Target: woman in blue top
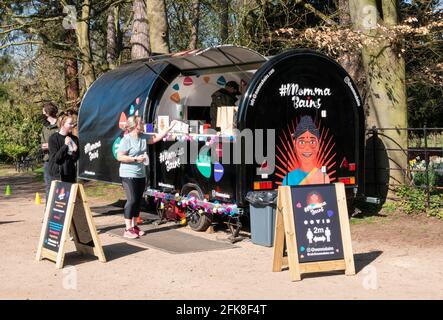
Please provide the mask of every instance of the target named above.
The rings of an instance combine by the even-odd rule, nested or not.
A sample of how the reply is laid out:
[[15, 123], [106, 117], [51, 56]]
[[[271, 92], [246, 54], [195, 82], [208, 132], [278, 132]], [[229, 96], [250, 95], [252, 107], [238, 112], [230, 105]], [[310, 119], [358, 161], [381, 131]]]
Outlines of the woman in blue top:
[[143, 128], [144, 124], [139, 116], [132, 116], [127, 119], [126, 126], [129, 133], [121, 140], [117, 154], [117, 159], [121, 162], [119, 172], [127, 200], [124, 210], [125, 223], [126, 227], [124, 237], [133, 239], [143, 235], [145, 233], [136, 225], [140, 212], [141, 202], [146, 182], [146, 176], [144, 163], [146, 160], [147, 144], [153, 144], [162, 140], [165, 135], [175, 126], [176, 120], [172, 121], [170, 127], [158, 134], [152, 135], [143, 134]]

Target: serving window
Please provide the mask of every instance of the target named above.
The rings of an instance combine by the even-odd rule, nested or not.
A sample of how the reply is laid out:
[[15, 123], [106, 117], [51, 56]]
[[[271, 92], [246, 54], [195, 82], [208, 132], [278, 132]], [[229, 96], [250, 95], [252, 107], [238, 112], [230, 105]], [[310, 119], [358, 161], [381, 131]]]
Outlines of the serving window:
[[207, 135], [214, 134], [214, 131], [208, 129], [215, 129], [217, 135], [233, 135], [236, 124], [236, 114], [241, 95], [237, 96], [236, 105], [218, 107], [215, 123], [217, 128], [211, 128], [211, 112], [212, 94], [224, 87], [228, 81], [236, 81], [240, 87], [240, 92], [244, 93], [249, 80], [255, 71], [235, 72], [220, 74], [211, 74], [196, 76], [180, 76], [170, 83], [163, 94], [156, 111], [155, 122], [149, 126], [153, 131], [157, 132], [168, 126], [172, 120], [176, 120], [180, 122], [173, 130], [173, 135]]

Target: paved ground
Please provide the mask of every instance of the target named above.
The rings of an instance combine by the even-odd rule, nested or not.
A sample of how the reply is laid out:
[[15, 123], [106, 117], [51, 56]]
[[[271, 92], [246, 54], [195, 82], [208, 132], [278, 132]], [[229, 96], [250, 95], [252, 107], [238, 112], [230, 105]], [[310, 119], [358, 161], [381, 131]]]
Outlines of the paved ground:
[[[384, 215], [351, 224], [357, 275], [350, 277], [339, 272], [305, 277], [302, 282], [290, 282], [288, 271], [272, 273], [272, 248], [258, 246], [247, 240], [236, 243], [237, 248], [225, 250], [200, 252], [184, 254], [173, 254], [128, 243], [123, 238], [106, 233], [99, 235], [109, 262], [103, 263], [71, 253], [67, 255], [65, 268], [57, 271], [54, 263], [46, 260], [37, 262], [35, 257], [43, 215], [43, 205], [34, 204], [35, 191], [42, 190], [42, 184], [33, 178], [12, 178], [0, 177], [0, 229], [1, 249], [0, 276], [0, 299], [255, 299], [443, 299], [443, 221], [422, 216]], [[96, 215], [95, 221], [98, 226], [118, 225], [122, 223], [122, 216], [117, 213], [109, 215]], [[197, 233], [184, 226], [178, 231], [217, 241], [224, 241], [229, 235], [222, 230], [212, 234]], [[114, 200], [90, 199], [92, 206], [108, 204]], [[13, 186], [13, 197], [3, 197], [6, 183]], [[70, 241], [68, 251], [75, 249]]]

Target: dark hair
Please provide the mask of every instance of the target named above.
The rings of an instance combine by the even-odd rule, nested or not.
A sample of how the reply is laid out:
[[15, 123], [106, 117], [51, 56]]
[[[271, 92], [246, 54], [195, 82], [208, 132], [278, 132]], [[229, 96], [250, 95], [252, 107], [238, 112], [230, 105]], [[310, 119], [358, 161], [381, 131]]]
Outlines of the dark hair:
[[291, 135], [296, 139], [301, 135], [307, 131], [314, 135], [319, 139], [320, 133], [319, 135], [319, 131], [312, 120], [313, 119], [309, 116], [303, 116], [298, 124], [296, 128], [296, 131]]
[[225, 84], [225, 87], [230, 87], [234, 89], [235, 91], [234, 93], [238, 95], [238, 94], [242, 94], [241, 93], [239, 90], [239, 84], [235, 81], [230, 81]]
[[58, 108], [54, 103], [50, 102], [44, 102], [43, 104], [43, 108], [46, 114], [51, 117], [53, 118], [57, 118]]
[[64, 113], [70, 116], [71, 116], [73, 115], [78, 116], [78, 112], [77, 110], [73, 108], [68, 108], [70, 109], [67, 109]]

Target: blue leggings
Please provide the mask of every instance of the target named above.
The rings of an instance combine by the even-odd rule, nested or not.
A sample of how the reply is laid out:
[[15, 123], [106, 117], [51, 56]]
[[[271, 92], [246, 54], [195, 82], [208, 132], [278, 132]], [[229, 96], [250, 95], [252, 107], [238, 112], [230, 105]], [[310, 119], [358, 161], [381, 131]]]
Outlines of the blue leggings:
[[125, 193], [127, 200], [126, 204], [124, 208], [124, 215], [125, 219], [130, 219], [139, 217], [141, 205], [142, 198], [145, 188], [146, 182], [145, 178], [122, 178], [122, 183]]

